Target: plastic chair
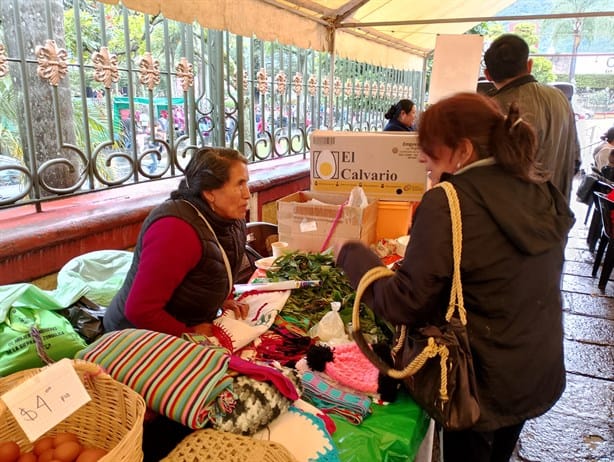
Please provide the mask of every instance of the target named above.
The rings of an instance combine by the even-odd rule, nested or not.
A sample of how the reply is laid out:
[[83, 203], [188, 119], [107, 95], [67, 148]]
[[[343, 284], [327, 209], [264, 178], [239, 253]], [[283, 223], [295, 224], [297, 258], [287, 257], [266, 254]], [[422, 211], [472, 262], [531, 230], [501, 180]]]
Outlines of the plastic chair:
[[272, 256], [271, 244], [278, 240], [278, 228], [276, 224], [259, 221], [257, 222], [249, 222], [246, 224], [247, 228], [247, 238], [246, 251], [253, 256], [255, 260], [266, 257]]
[[607, 194], [613, 189], [612, 185], [604, 181], [597, 181], [592, 188], [592, 194], [593, 200], [592, 204], [589, 204], [589, 208], [587, 211], [587, 216], [591, 209], [590, 205], [594, 205], [593, 212], [587, 235], [587, 242], [590, 251], [594, 252], [601, 235], [601, 229], [602, 227], [600, 209], [598, 202], [598, 199], [595, 193], [600, 193]]
[[599, 289], [604, 290], [614, 267], [614, 236], [612, 226], [612, 211], [614, 211], [614, 201], [607, 198], [606, 193], [594, 192], [598, 204], [602, 225], [602, 231], [592, 271], [592, 276], [595, 277], [602, 263], [602, 267], [598, 285]]

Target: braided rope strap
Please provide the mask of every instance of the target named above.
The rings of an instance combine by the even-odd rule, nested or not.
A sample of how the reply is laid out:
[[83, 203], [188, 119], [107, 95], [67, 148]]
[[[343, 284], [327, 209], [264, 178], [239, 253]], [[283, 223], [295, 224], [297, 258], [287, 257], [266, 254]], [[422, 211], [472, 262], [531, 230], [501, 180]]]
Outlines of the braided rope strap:
[[[426, 347], [406, 366], [401, 370], [392, 368], [387, 364], [371, 349], [361, 332], [359, 315], [361, 298], [370, 284], [377, 280], [394, 275], [393, 271], [382, 265], [371, 269], [364, 274], [360, 281], [356, 291], [352, 315], [352, 336], [363, 352], [379, 370], [393, 378], [400, 379], [412, 376], [422, 368], [428, 359], [439, 356], [441, 373], [440, 388], [440, 398], [443, 402], [448, 400], [447, 385], [447, 362], [449, 355], [449, 349], [444, 345], [438, 345], [434, 337], [428, 338]], [[460, 265], [462, 249], [462, 225], [459, 201], [454, 187], [448, 182], [442, 182], [435, 186], [444, 188], [449, 204], [452, 227], [453, 271], [451, 291], [449, 303], [445, 318], [449, 322], [457, 309], [461, 324], [466, 325], [466, 312], [464, 305], [460, 272]], [[392, 350], [393, 358], [401, 349], [407, 333], [407, 326], [401, 324], [397, 341]]]
[[452, 228], [453, 271], [451, 295], [447, 313], [445, 319], [449, 322], [453, 315], [456, 307], [458, 312], [459, 318], [464, 327], [467, 323], [462, 290], [461, 275], [460, 267], [462, 250], [462, 221], [459, 200], [455, 189], [451, 183], [447, 182], [441, 182], [437, 186], [443, 188], [446, 194], [449, 204]]

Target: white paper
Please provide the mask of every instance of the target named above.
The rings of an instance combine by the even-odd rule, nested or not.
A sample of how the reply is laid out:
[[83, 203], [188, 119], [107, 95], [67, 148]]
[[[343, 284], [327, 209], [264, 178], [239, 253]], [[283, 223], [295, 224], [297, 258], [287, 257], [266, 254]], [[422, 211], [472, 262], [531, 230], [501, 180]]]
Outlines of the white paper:
[[91, 399], [69, 359], [63, 359], [58, 362], [43, 369], [39, 373], [2, 395], [1, 399], [5, 402], [9, 410], [28, 438], [32, 442], [51, 429], [68, 417]]
[[312, 220], [306, 221], [308, 220], [305, 220], [300, 223], [300, 231], [304, 233], [317, 231], [317, 225], [316, 221]]
[[429, 104], [433, 104], [441, 99], [458, 92], [475, 92], [477, 87], [477, 80], [479, 75], [483, 44], [483, 36], [475, 34], [451, 35], [437, 35], [429, 92]]

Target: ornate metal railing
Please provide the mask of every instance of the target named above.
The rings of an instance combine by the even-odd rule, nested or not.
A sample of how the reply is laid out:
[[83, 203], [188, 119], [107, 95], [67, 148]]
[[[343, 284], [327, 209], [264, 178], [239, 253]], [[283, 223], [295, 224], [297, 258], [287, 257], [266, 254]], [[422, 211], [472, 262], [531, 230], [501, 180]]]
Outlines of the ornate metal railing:
[[40, 11], [41, 2], [0, 1], [0, 209], [34, 202], [40, 211], [41, 203], [61, 197], [180, 175], [192, 150], [204, 145], [231, 146], [243, 151], [252, 163], [290, 156], [304, 156], [309, 148], [309, 132], [320, 127], [344, 130], [381, 130], [386, 109], [400, 98], [411, 98], [421, 105], [422, 72], [388, 69], [337, 58], [332, 79], [330, 55], [207, 29], [92, 1], [43, 0], [44, 11]]

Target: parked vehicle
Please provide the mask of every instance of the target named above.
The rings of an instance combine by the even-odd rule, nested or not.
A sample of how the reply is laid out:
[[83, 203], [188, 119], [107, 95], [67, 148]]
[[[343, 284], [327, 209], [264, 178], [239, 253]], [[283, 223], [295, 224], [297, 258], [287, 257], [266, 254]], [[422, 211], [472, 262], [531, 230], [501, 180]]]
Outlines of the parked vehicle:
[[569, 101], [572, 102], [573, 97], [575, 94], [575, 85], [571, 83], [567, 82], [553, 82], [548, 84], [558, 89], [563, 92]]
[[548, 84], [557, 88], [563, 92], [572, 105], [574, 112], [575, 120], [584, 120], [593, 118], [594, 112], [583, 107], [579, 103], [575, 102], [575, 88], [574, 84], [566, 82], [555, 82]]
[[21, 166], [21, 164], [15, 159], [9, 156], [4, 155], [0, 155], [0, 186], [16, 185], [20, 184], [22, 174], [19, 170], [15, 169], [7, 168], [13, 166]]
[[573, 104], [572, 102], [572, 106], [574, 111], [575, 119], [578, 120], [592, 119], [594, 116], [594, 112], [585, 108], [578, 104]]

